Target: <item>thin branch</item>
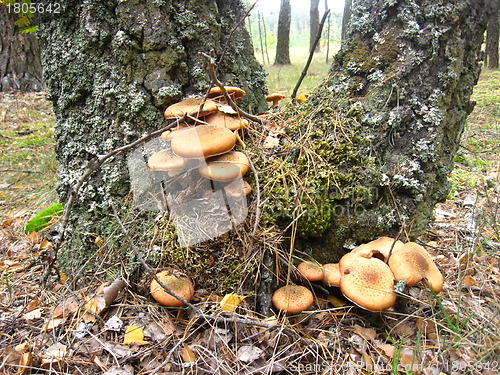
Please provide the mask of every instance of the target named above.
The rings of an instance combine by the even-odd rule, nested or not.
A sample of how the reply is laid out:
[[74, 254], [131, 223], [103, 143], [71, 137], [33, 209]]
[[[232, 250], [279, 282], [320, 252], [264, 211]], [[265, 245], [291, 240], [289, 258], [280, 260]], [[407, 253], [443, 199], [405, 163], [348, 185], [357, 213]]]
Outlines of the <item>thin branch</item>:
[[250, 114], [244, 111], [239, 108], [228, 94], [224, 86], [217, 77], [215, 69], [215, 59], [211, 56], [205, 53], [201, 52], [199, 54], [207, 60], [209, 71], [210, 76], [213, 82], [222, 92], [227, 103], [236, 111], [239, 116], [245, 117], [260, 124], [264, 124], [266, 121], [263, 119], [256, 116]]
[[315, 39], [310, 51], [308, 59], [299, 79], [293, 91], [291, 96], [292, 100], [296, 98], [297, 92], [302, 82], [306, 75], [310, 65], [317, 45], [321, 37], [322, 32], [325, 21], [330, 11], [328, 8], [325, 12], [319, 25], [319, 28]]

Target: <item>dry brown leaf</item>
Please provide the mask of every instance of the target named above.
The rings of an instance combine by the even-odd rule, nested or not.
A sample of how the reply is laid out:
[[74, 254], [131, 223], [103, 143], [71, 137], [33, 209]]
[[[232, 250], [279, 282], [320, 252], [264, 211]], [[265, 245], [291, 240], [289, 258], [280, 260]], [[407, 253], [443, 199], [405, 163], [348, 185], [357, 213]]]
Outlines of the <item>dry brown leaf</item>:
[[28, 235], [27, 236], [28, 241], [34, 244], [37, 243], [39, 243], [41, 241], [41, 237], [39, 233], [35, 231], [33, 232], [32, 232]]
[[381, 350], [384, 354], [386, 356], [390, 358], [393, 358], [395, 352], [395, 348], [393, 345], [389, 344], [377, 344], [376, 347]]
[[26, 313], [22, 315], [23, 318], [27, 320], [32, 320], [36, 319], [41, 318], [42, 314], [42, 309], [40, 308], [33, 310]]
[[470, 286], [468, 287], [474, 286], [478, 285], [477, 284], [476, 280], [471, 276], [470, 275], [466, 275], [463, 279], [463, 285]]
[[357, 324], [355, 324], [354, 327], [354, 331], [359, 335], [365, 339], [365, 340], [370, 341], [375, 339], [377, 335], [376, 331], [372, 328], [366, 328], [362, 327]]
[[39, 304], [38, 300], [34, 300], [29, 303], [28, 304], [26, 307], [26, 311], [29, 312], [37, 308]]
[[412, 336], [415, 332], [415, 328], [405, 323], [400, 323], [395, 326], [394, 331], [397, 335], [402, 336]]
[[42, 250], [46, 249], [52, 246], [52, 242], [48, 241], [47, 239], [43, 239], [39, 245], [38, 246], [39, 249]]
[[72, 297], [55, 307], [51, 317], [56, 318], [67, 317], [77, 312], [79, 308], [79, 306], [75, 298]]
[[196, 361], [196, 356], [195, 354], [188, 345], [184, 344], [183, 343], [183, 348], [181, 354], [183, 361], [187, 363], [194, 362]]
[[67, 320], [64, 318], [50, 318], [42, 327], [42, 331], [45, 332], [50, 331], [55, 328], [56, 328], [65, 322]]
[[59, 342], [57, 342], [47, 348], [42, 356], [42, 362], [41, 360], [42, 365], [48, 365], [48, 364], [52, 365], [61, 361], [65, 358], [68, 353], [68, 349], [67, 346]]
[[14, 221], [12, 217], [7, 216], [2, 222], [2, 228], [6, 228], [12, 225]]
[[27, 373], [29, 373], [30, 368], [32, 364], [32, 358], [33, 360], [32, 353], [30, 352], [26, 352], [21, 355], [21, 357], [19, 361], [19, 366], [18, 370], [15, 374], [21, 375]]

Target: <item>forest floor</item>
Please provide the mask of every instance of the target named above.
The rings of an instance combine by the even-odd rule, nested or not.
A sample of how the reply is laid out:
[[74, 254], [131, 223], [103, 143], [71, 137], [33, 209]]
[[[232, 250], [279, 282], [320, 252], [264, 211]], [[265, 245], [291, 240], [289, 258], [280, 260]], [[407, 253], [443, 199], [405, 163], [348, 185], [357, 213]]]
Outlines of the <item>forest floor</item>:
[[[95, 312], [100, 312], [100, 282], [73, 291], [64, 279], [48, 287], [41, 286], [41, 276], [46, 266], [46, 250], [51, 244], [38, 233], [24, 234], [22, 228], [34, 214], [56, 202], [55, 184], [57, 167], [54, 155], [54, 117], [43, 93], [0, 93], [0, 278], [0, 374], [182, 374], [424, 374], [428, 375], [499, 374], [500, 367], [500, 71], [483, 73], [473, 95], [478, 104], [470, 116], [452, 176], [453, 188], [447, 201], [437, 206], [435, 212], [436, 220], [418, 241], [429, 251], [445, 278], [444, 290], [437, 297], [422, 285], [410, 288], [398, 307], [383, 313], [370, 313], [336, 298], [318, 299], [311, 310], [294, 317], [259, 318], [244, 299], [234, 313], [222, 312], [218, 302], [221, 295], [194, 303], [208, 315], [193, 317], [193, 312], [186, 309], [165, 310], [149, 297], [127, 288], [110, 307], [97, 314], [85, 312], [84, 306]], [[276, 75], [298, 67], [270, 67], [270, 90], [290, 92], [292, 88], [282, 86]], [[324, 75], [325, 70], [313, 68], [310, 86], [304, 86], [304, 93]]]

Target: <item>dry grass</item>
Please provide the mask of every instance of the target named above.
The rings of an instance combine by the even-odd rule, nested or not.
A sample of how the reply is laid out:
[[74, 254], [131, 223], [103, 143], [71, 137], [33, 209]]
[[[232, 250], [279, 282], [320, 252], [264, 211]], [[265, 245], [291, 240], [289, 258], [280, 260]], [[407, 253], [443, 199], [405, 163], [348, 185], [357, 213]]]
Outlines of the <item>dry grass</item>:
[[[382, 313], [370, 313], [350, 304], [335, 290], [315, 285], [316, 302], [311, 310], [298, 316], [265, 318], [257, 314], [252, 291], [245, 287], [233, 292], [250, 294], [233, 313], [221, 311], [219, 303], [222, 294], [198, 289], [193, 304], [206, 314], [201, 316], [186, 308], [166, 310], [149, 299], [147, 288], [129, 285], [113, 305], [85, 325], [85, 300], [95, 298], [97, 287], [105, 281], [109, 270], [100, 264], [96, 273], [88, 276], [85, 287], [71, 291], [70, 280], [55, 283], [49, 288], [40, 287], [46, 257], [50, 255], [50, 244], [35, 234], [27, 237], [19, 232], [33, 206], [50, 199], [39, 200], [53, 190], [55, 168], [33, 163], [33, 157], [13, 159], [21, 152], [42, 154], [42, 160], [53, 160], [50, 137], [52, 117], [48, 114], [38, 121], [34, 115], [25, 115], [28, 121], [4, 119], [2, 123], [2, 198], [3, 228], [0, 233], [0, 349], [3, 353], [0, 371], [6, 374], [100, 374], [114, 368], [116, 374], [272, 374], [497, 374], [499, 369], [500, 317], [499, 197], [500, 191], [498, 146], [500, 138], [498, 110], [499, 74], [489, 72], [484, 74], [476, 95], [480, 104], [469, 119], [469, 124], [453, 177], [454, 187], [449, 200], [437, 207], [435, 224], [419, 241], [432, 255], [446, 279], [443, 293], [435, 296], [423, 284], [406, 290], [395, 309]], [[289, 253], [280, 234], [273, 228], [260, 228], [254, 237], [248, 235], [256, 216], [251, 216], [249, 226], [231, 234], [230, 243], [253, 263], [264, 263], [264, 254], [272, 254], [284, 268], [279, 277], [285, 277]], [[146, 334], [141, 345], [122, 344], [127, 326], [139, 327]], [[31, 103], [36, 114], [43, 110], [38, 99], [19, 96], [16, 103]], [[44, 135], [37, 145], [26, 146], [24, 142], [33, 132]], [[51, 171], [37, 178], [18, 170]], [[13, 99], [2, 96], [2, 108], [11, 108]], [[112, 317], [122, 326], [113, 330], [106, 327]], [[266, 140], [258, 130], [248, 135], [253, 140]], [[19, 104], [17, 109], [8, 113], [24, 113]], [[20, 184], [24, 186], [24, 193], [14, 187]], [[254, 200], [249, 211], [257, 212]], [[245, 285], [254, 283], [248, 278]]]

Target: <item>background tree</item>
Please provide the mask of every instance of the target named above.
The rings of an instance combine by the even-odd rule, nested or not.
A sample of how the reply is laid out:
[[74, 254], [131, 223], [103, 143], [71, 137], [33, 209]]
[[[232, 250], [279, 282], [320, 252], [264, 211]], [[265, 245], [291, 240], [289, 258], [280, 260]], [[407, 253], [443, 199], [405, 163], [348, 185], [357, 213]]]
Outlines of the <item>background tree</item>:
[[352, 0], [345, 0], [342, 20], [341, 37], [342, 42], [346, 39], [348, 26], [351, 16]]
[[480, 71], [478, 59], [487, 20], [487, 0], [476, 1], [468, 0], [447, 1], [423, 0], [418, 3], [403, 1], [382, 2], [375, 0], [354, 1], [348, 35], [342, 49], [337, 55], [328, 77], [303, 105], [287, 115], [294, 120], [287, 129], [289, 138], [279, 160], [263, 161], [263, 170], [271, 164], [277, 173], [269, 178], [282, 178], [282, 183], [273, 185], [267, 180], [262, 184], [273, 187], [265, 193], [273, 198], [268, 201], [270, 209], [265, 216], [270, 222], [294, 223], [298, 237], [294, 244], [303, 250], [310, 250], [319, 262], [338, 259], [347, 244], [361, 243], [383, 234], [397, 234], [402, 230], [402, 238], [414, 239], [424, 231], [432, 218], [435, 204], [445, 200], [451, 185], [448, 180], [467, 116], [474, 109], [470, 97]]
[[289, 47], [290, 43], [290, 35], [291, 13], [291, 6], [289, 0], [281, 0], [278, 24], [277, 44], [276, 49], [276, 55], [274, 65], [280, 65], [291, 64], [290, 55], [290, 51]]
[[40, 58], [40, 51], [38, 41], [33, 33], [22, 33], [29, 22], [29, 18], [19, 12], [15, 13], [12, 5], [10, 9], [4, 4], [0, 4], [0, 34], [2, 38], [0, 46], [0, 91], [16, 90], [29, 91], [39, 91], [43, 89], [44, 85], [42, 79], [42, 70]]
[[[62, 202], [66, 201], [83, 168], [93, 158], [134, 140], [146, 133], [165, 126], [166, 122], [162, 114], [165, 107], [188, 95], [203, 94], [210, 86], [206, 62], [198, 53], [214, 50], [217, 58], [219, 78], [226, 84], [242, 87], [248, 93], [241, 105], [248, 110], [259, 112], [268, 104], [263, 100], [266, 93], [265, 73], [254, 57], [248, 34], [244, 27], [235, 28], [245, 15], [239, 0], [222, 1], [200, 0], [154, 2], [109, 0], [96, 2], [71, 0], [61, 3], [61, 14], [41, 13], [40, 39], [43, 46], [42, 54], [49, 99], [53, 102], [56, 116], [56, 153], [60, 168], [58, 189]], [[82, 188], [71, 219], [71, 243], [67, 243], [60, 264], [74, 273], [85, 261], [93, 263], [98, 250], [94, 243], [96, 237], [112, 233], [117, 228], [109, 214], [109, 204], [114, 199], [123, 200], [130, 190], [125, 155], [119, 155], [110, 163], [105, 164]]]
[[500, 11], [500, 0], [490, 0], [491, 12], [489, 17], [486, 35], [485, 58], [485, 65], [490, 69], [499, 69], [499, 25], [500, 21], [499, 17]]
[[[319, 4], [320, 0], [310, 0], [310, 39], [309, 50], [311, 50], [319, 28]], [[316, 46], [315, 51], [316, 52], [320, 51], [320, 44], [319, 42]]]

